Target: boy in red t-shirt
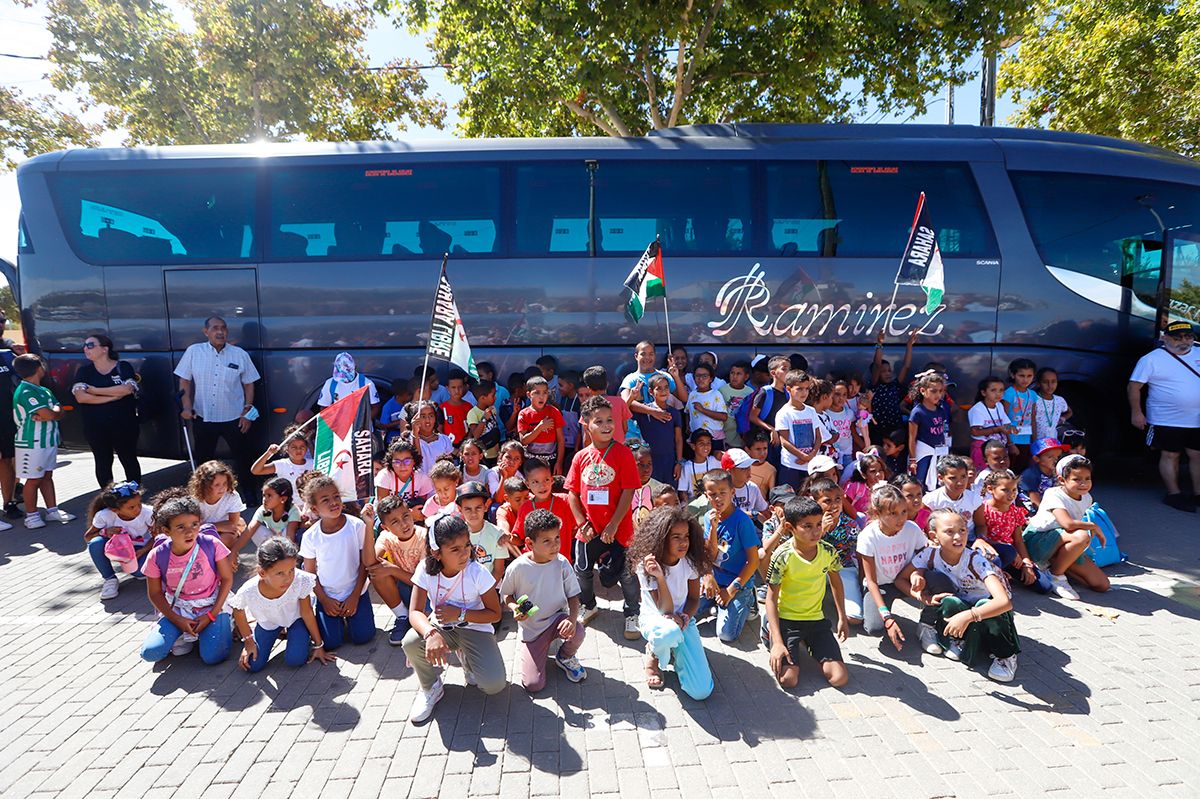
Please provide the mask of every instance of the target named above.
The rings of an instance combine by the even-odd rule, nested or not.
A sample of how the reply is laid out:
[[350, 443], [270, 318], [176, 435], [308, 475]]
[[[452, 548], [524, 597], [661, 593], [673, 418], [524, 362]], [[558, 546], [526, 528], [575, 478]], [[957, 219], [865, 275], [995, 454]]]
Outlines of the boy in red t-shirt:
[[545, 378], [537, 376], [526, 380], [526, 389], [531, 405], [518, 413], [517, 429], [520, 440], [529, 455], [550, 464], [553, 475], [562, 475], [565, 444], [564, 430], [565, 424], [561, 412], [549, 402], [550, 394], [549, 385]]
[[524, 523], [527, 516], [535, 509], [548, 510], [561, 521], [560, 540], [560, 552], [570, 562], [573, 558], [576, 522], [567, 493], [553, 493], [553, 478], [548, 465], [541, 461], [534, 459], [527, 463], [524, 474], [530, 493], [529, 499], [522, 504], [514, 529], [514, 537], [525, 541]]
[[466, 376], [460, 372], [452, 372], [448, 378], [447, 389], [450, 399], [439, 406], [444, 417], [443, 432], [451, 437], [456, 448], [466, 436], [466, 415], [474, 407], [463, 399], [466, 393]]
[[640, 635], [637, 625], [640, 599], [638, 579], [625, 569], [625, 553], [634, 536], [631, 508], [634, 493], [642, 485], [635, 459], [628, 447], [614, 440], [614, 424], [611, 404], [604, 397], [592, 396], [581, 407], [581, 418], [592, 443], [575, 455], [566, 480], [571, 508], [576, 522], [575, 565], [581, 588], [580, 622], [586, 624], [598, 614], [593, 577], [598, 568], [601, 585], [610, 587], [620, 582], [624, 600], [624, 634], [626, 639], [635, 641]]

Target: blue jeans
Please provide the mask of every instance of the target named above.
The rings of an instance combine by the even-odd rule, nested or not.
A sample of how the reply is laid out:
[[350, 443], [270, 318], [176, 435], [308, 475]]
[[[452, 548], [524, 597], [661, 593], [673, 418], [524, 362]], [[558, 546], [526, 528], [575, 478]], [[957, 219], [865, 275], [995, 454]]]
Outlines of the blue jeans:
[[350, 641], [355, 644], [363, 644], [372, 640], [376, 633], [373, 611], [369, 593], [365, 592], [360, 598], [355, 614], [349, 618], [328, 616], [320, 602], [316, 603], [315, 610], [318, 626], [322, 636], [325, 650], [330, 651], [339, 647], [346, 641], [347, 633]]
[[[216, 616], [216, 620], [205, 627], [199, 635], [199, 648], [202, 661], [210, 666], [222, 662], [229, 656], [232, 645], [232, 622], [229, 613], [222, 613]], [[143, 659], [150, 662], [156, 662], [165, 659], [176, 641], [183, 632], [164, 616], [152, 628], [143, 643], [140, 654]]]
[[[105, 554], [104, 549], [107, 539], [103, 536], [96, 536], [87, 543], [87, 550], [102, 578], [109, 579], [116, 577], [116, 573], [109, 558]], [[139, 567], [143, 564], [148, 553], [139, 558]], [[141, 576], [140, 567], [135, 576]]]
[[1041, 594], [1049, 594], [1053, 587], [1048, 571], [1044, 571], [1035, 566], [1036, 582], [1026, 586], [1022, 581], [1019, 567], [1014, 567], [1017, 557], [1017, 551], [1013, 545], [994, 542], [990, 542], [1003, 562], [1003, 567], [1014, 585], [1020, 585]]
[[739, 637], [744, 627], [752, 606], [756, 603], [753, 579], [723, 608], [713, 600], [702, 596], [696, 614], [697, 619], [705, 617], [714, 605], [717, 609], [716, 630], [718, 638], [724, 642], [733, 642]]
[[[298, 619], [288, 627], [284, 661], [289, 667], [298, 668], [308, 663], [310, 635], [302, 619]], [[257, 655], [250, 661], [248, 671], [254, 673], [261, 671], [266, 665], [270, 657], [271, 650], [282, 628], [268, 629], [256, 624], [253, 634], [257, 647]]]

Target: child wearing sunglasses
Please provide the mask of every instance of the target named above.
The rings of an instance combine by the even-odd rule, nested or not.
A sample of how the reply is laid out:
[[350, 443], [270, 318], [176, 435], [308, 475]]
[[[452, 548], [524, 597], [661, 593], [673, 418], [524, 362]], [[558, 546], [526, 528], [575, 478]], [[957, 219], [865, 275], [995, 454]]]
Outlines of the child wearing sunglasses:
[[387, 453], [388, 457], [387, 468], [380, 470], [375, 479], [376, 497], [379, 501], [390, 495], [399, 495], [413, 510], [414, 521], [419, 523], [425, 520], [421, 510], [427, 498], [434, 494], [434, 486], [429, 477], [420, 471], [422, 460], [421, 447], [407, 434], [396, 439], [389, 445]]

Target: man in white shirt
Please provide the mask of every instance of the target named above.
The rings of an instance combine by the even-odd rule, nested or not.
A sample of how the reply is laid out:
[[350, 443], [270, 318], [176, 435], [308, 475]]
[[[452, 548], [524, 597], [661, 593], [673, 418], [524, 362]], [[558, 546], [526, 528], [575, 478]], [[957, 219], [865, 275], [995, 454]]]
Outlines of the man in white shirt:
[[227, 342], [228, 332], [227, 323], [220, 317], [214, 316], [205, 320], [204, 333], [207, 340], [188, 347], [175, 370], [182, 393], [181, 419], [192, 421], [195, 435], [194, 454], [198, 464], [214, 458], [218, 440], [224, 438], [232, 453], [241, 486], [250, 486], [249, 465], [253, 457], [249, 433], [255, 393], [253, 384], [261, 377], [248, 355], [243, 349]]
[[[1163, 503], [1178, 510], [1195, 513], [1200, 487], [1200, 351], [1194, 346], [1195, 330], [1189, 321], [1177, 320], [1169, 323], [1165, 329], [1161, 347], [1146, 354], [1137, 363], [1128, 384], [1127, 390], [1132, 412], [1130, 421], [1137, 429], [1146, 431], [1147, 445], [1160, 451], [1159, 470], [1167, 492]], [[1180, 455], [1186, 451], [1192, 476], [1193, 492], [1191, 497], [1184, 496], [1180, 488], [1178, 475]], [[1142, 408], [1142, 387], [1149, 385], [1144, 414]]]

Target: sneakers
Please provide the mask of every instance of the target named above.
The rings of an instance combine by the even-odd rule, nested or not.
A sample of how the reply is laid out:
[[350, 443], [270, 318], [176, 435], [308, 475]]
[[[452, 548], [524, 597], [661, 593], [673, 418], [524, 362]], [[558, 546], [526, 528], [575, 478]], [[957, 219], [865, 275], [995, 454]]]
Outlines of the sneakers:
[[575, 657], [563, 658], [559, 656], [555, 656], [553, 660], [565, 674], [570, 681], [574, 683], [580, 682], [586, 678], [587, 674], [586, 670]]
[[46, 521], [51, 521], [63, 524], [67, 524], [76, 519], [75, 515], [66, 512], [59, 508], [55, 507], [46, 511], [44, 517]]
[[115, 577], [104, 579], [100, 594], [100, 600], [108, 600], [116, 598], [119, 592], [119, 580]]
[[760, 611], [757, 602], [751, 604], [748, 614], [748, 620], [754, 620], [758, 619], [760, 615]]
[[1196, 510], [1192, 500], [1180, 493], [1166, 494], [1163, 500], [1164, 504], [1174, 509], [1186, 512], [1195, 512]]
[[411, 626], [408, 617], [397, 617], [396, 622], [389, 636], [389, 644], [393, 646], [398, 646], [402, 645], [404, 639]]
[[993, 656], [993, 661], [986, 675], [994, 681], [1006, 683], [1010, 682], [1014, 679], [1017, 667], [1017, 656], [1013, 655], [1006, 658], [997, 658]]
[[1, 532], [13, 529], [13, 525], [5, 521], [0, 520], [0, 532]]
[[768, 589], [768, 585], [762, 585], [756, 588], [756, 602], [759, 604], [765, 604], [767, 597]]
[[946, 658], [955, 662], [961, 662], [962, 658], [963, 641], [961, 639], [951, 638], [944, 654]]
[[175, 656], [181, 656], [189, 654], [193, 649], [195, 645], [195, 640], [186, 638], [181, 635], [171, 647], [171, 654]]
[[20, 509], [16, 500], [12, 500], [4, 505], [4, 514], [7, 518], [14, 519], [18, 519], [22, 517], [23, 513]]
[[579, 624], [583, 625], [587, 625], [599, 615], [599, 608], [596, 606], [588, 607], [584, 606], [581, 609], [578, 621]]
[[415, 725], [423, 723], [431, 717], [438, 702], [444, 696], [444, 688], [441, 680], [437, 680], [429, 690], [418, 690], [413, 702], [410, 712], [410, 723]]
[[921, 646], [924, 652], [928, 654], [938, 656], [943, 654], [943, 648], [939, 642], [936, 630], [930, 624], [920, 623], [918, 629], [918, 633]]
[[638, 626], [637, 618], [633, 616], [624, 616], [624, 637], [628, 640], [638, 640], [641, 636]]
[[37, 529], [44, 528], [46, 524], [41, 515], [36, 512], [26, 515], [24, 525], [26, 529]]
[[1079, 600], [1080, 596], [1070, 585], [1065, 575], [1058, 575], [1050, 574], [1050, 579], [1053, 593], [1061, 598], [1071, 600]]

